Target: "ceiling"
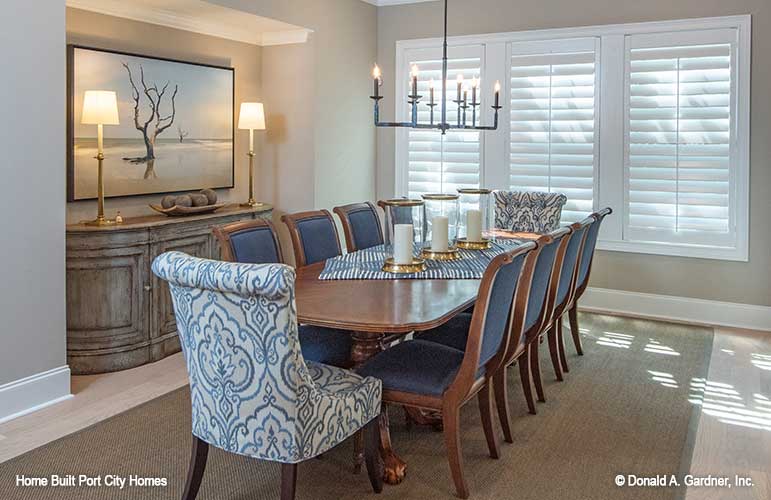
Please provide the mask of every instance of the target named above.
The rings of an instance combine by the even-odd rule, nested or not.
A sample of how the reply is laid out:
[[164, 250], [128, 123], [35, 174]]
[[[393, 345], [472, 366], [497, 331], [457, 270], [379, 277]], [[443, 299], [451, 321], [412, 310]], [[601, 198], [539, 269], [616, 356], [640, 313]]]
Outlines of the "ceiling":
[[179, 29], [262, 46], [298, 43], [304, 43], [312, 30], [210, 3], [202, 0], [66, 0], [67, 6], [80, 9]]
[[436, 0], [362, 0], [368, 3], [378, 6], [384, 6], [405, 4], [418, 3], [430, 1], [438, 1]]

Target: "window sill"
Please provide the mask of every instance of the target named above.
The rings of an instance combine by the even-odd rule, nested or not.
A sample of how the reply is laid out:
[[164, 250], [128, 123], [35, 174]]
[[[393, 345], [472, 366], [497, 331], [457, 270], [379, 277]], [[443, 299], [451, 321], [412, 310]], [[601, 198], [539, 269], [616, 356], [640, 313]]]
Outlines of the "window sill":
[[651, 242], [638, 242], [602, 240], [597, 243], [597, 249], [607, 251], [683, 257], [744, 262], [748, 262], [748, 253], [746, 248], [711, 247], [691, 245], [680, 245]]

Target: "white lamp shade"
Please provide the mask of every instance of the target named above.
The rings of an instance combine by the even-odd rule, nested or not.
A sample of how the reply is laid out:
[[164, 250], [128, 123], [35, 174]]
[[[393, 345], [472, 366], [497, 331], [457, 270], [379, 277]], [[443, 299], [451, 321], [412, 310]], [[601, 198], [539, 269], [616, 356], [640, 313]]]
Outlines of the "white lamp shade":
[[118, 125], [119, 121], [116, 92], [112, 91], [94, 90], [85, 91], [84, 97], [81, 124], [87, 124]]
[[264, 108], [262, 103], [249, 102], [241, 103], [238, 126], [239, 129], [264, 130], [266, 129], [265, 123]]

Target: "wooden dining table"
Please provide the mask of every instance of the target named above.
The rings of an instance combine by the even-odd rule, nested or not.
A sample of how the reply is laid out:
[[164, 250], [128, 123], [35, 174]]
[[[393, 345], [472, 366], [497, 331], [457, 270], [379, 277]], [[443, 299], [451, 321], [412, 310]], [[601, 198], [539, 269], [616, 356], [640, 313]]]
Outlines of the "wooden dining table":
[[[355, 370], [373, 356], [385, 349], [389, 343], [412, 332], [424, 331], [440, 326], [461, 312], [467, 309], [475, 302], [481, 279], [411, 279], [365, 280], [320, 280], [319, 276], [324, 269], [325, 261], [297, 269], [295, 286], [298, 319], [299, 323], [350, 331], [352, 342], [350, 362]], [[395, 453], [391, 444], [387, 412], [383, 412], [381, 419], [381, 450], [384, 466], [384, 480], [390, 484], [398, 484], [404, 479], [407, 464]], [[540, 235], [533, 233], [517, 233], [496, 229], [495, 236], [499, 238], [534, 239]]]
[[[370, 358], [386, 348], [387, 343], [414, 331], [422, 331], [438, 327], [473, 304], [477, 296], [480, 280], [474, 279], [404, 279], [382, 280], [320, 280], [319, 276], [324, 267], [324, 261], [297, 269], [296, 286], [296, 304], [299, 323], [350, 331], [352, 340], [351, 361], [354, 368], [359, 367]], [[387, 415], [385, 411], [381, 421], [381, 444], [385, 481], [390, 484], [398, 484], [403, 480], [406, 470], [406, 463], [398, 457], [391, 446]]]

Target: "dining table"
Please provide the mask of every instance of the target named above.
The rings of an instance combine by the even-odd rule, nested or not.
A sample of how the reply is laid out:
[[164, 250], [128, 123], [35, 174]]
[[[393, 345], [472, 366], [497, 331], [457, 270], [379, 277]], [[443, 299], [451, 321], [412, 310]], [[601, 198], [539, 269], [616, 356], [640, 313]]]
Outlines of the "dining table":
[[[327, 264], [323, 261], [297, 269], [295, 287], [298, 323], [349, 331], [352, 339], [350, 362], [353, 369], [358, 368], [373, 356], [387, 348], [388, 344], [411, 333], [432, 329], [442, 325], [475, 303], [481, 279], [396, 279], [336, 279], [330, 280], [318, 279]], [[399, 484], [405, 476], [407, 464], [395, 453], [391, 442], [388, 415], [384, 410], [380, 419], [381, 453], [384, 469], [384, 481], [389, 484]], [[515, 233], [499, 231], [495, 234], [499, 238], [531, 239], [539, 237], [533, 233]], [[356, 457], [359, 465], [364, 458]]]

